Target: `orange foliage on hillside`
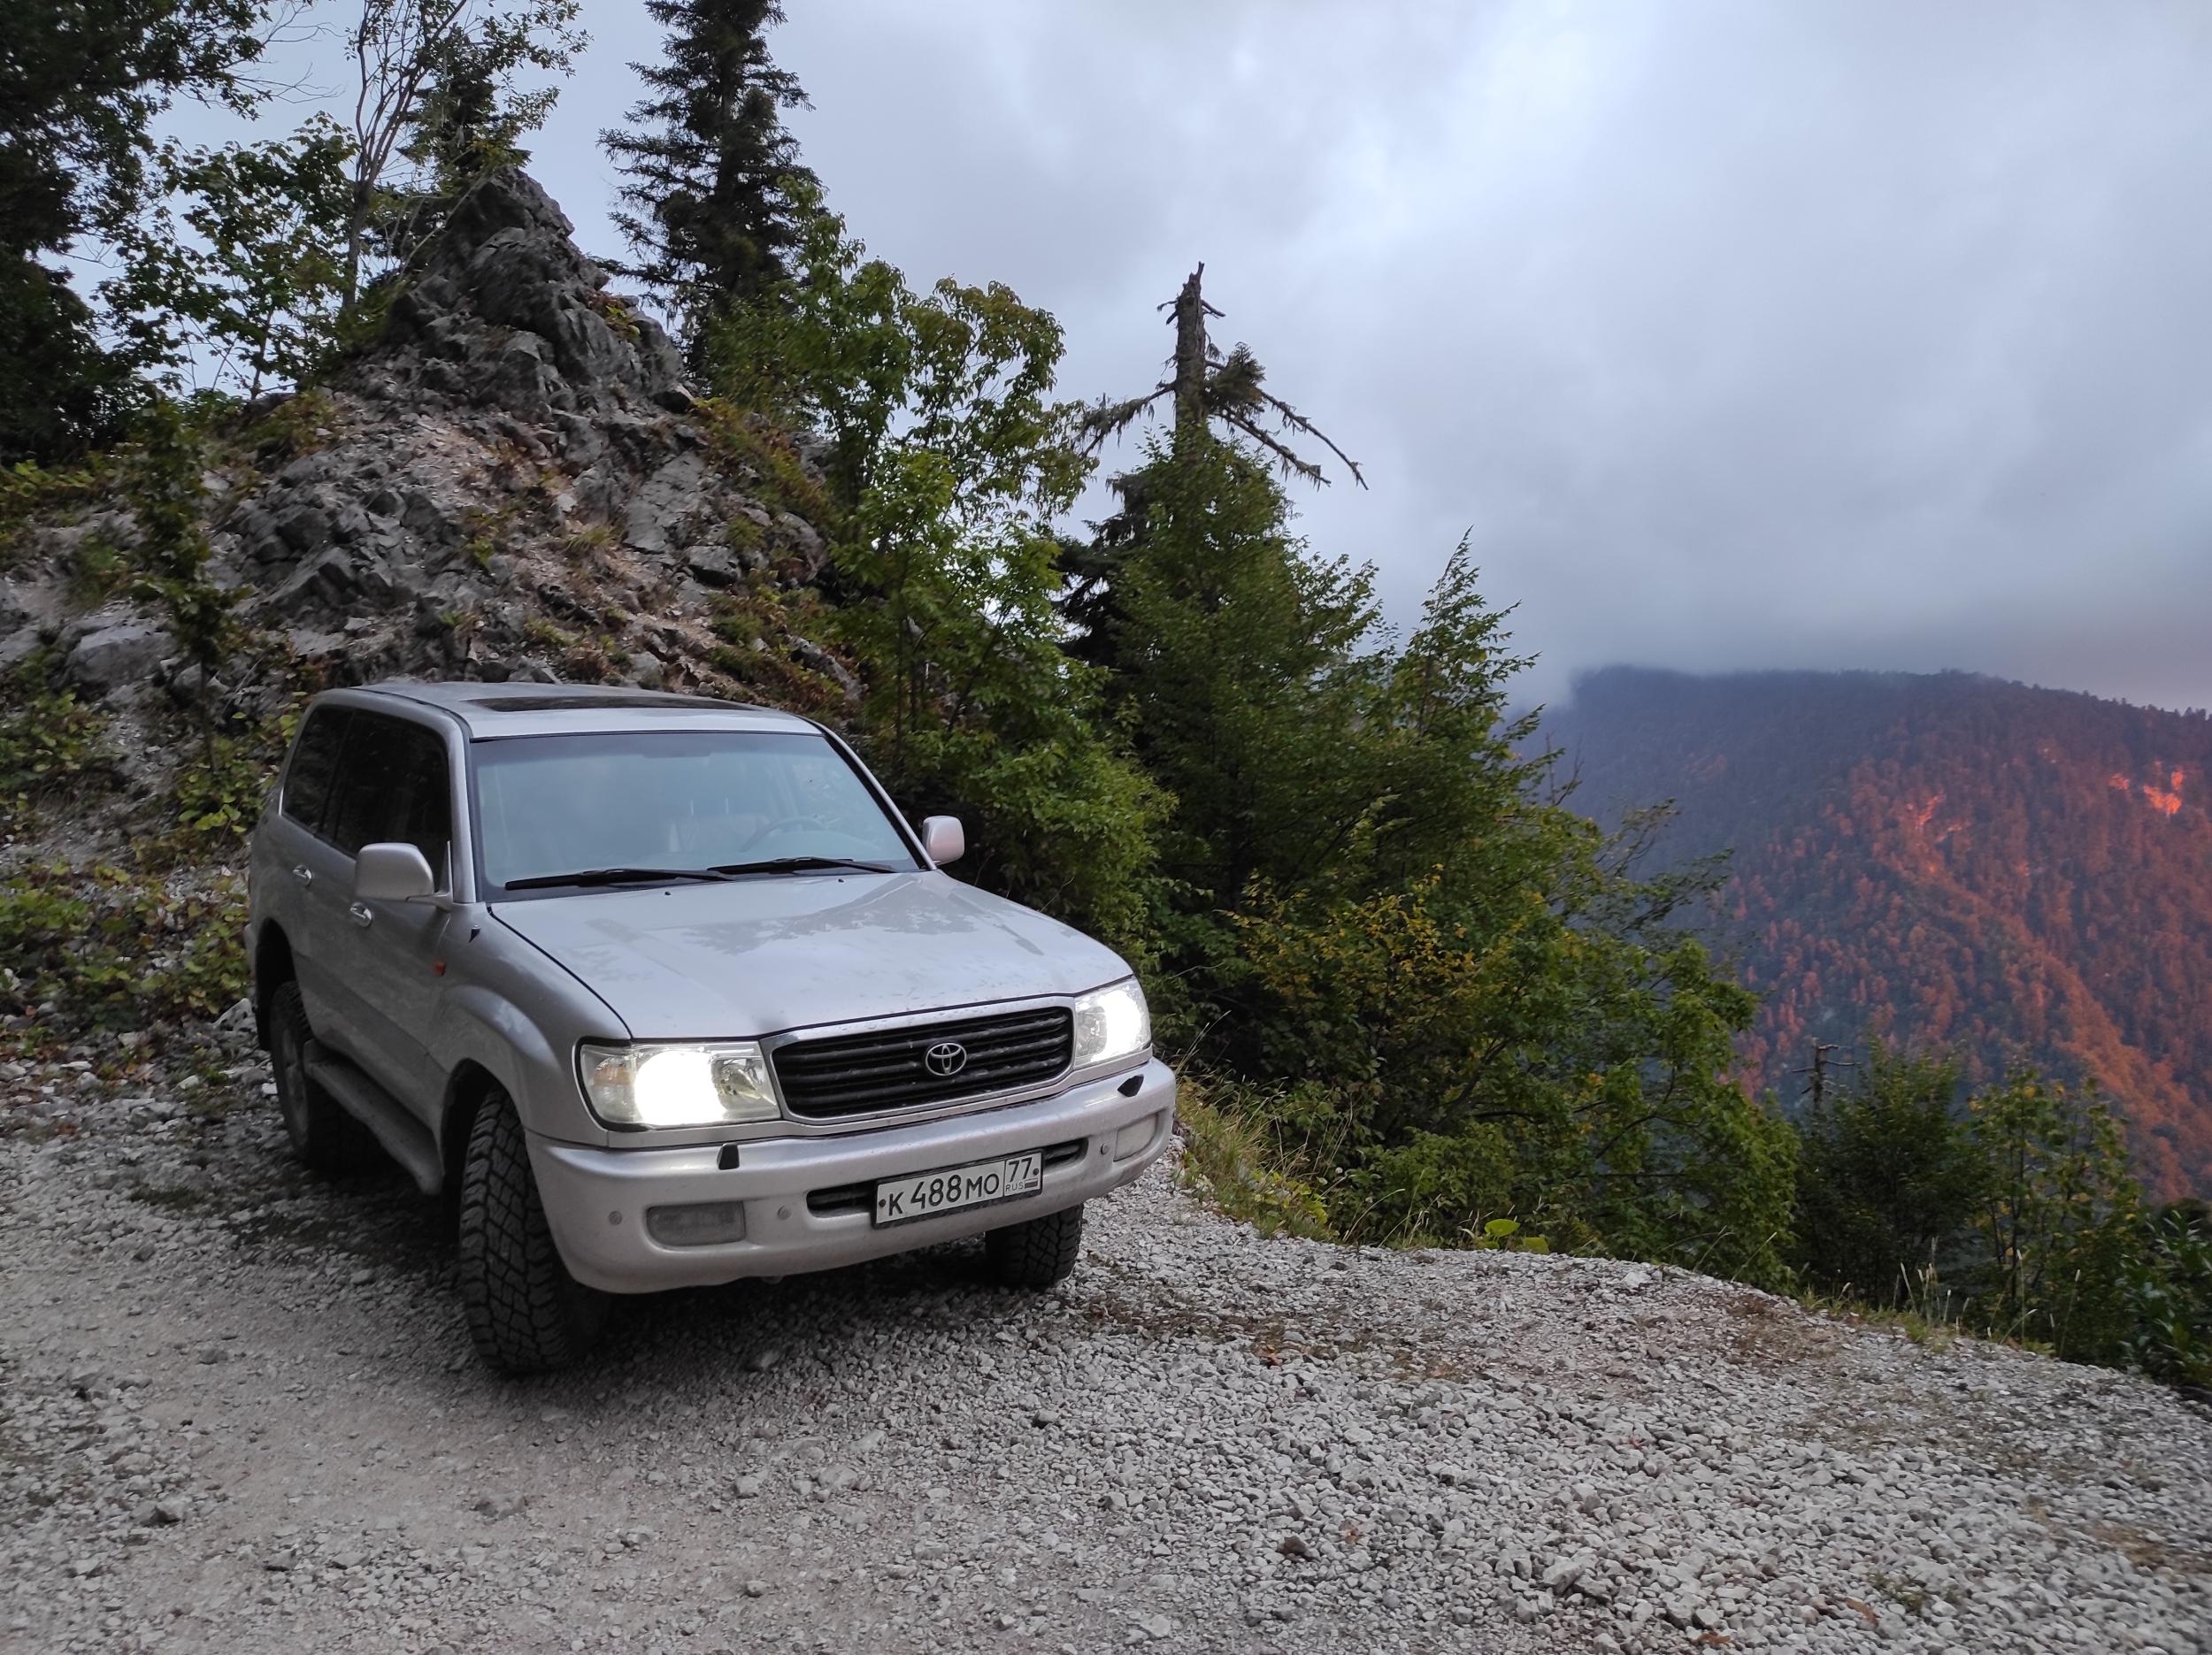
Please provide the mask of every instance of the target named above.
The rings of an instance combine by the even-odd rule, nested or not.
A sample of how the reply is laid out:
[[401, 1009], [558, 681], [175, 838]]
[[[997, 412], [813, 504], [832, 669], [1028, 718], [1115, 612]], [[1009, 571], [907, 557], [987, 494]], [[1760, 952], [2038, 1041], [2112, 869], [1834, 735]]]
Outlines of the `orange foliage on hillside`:
[[1584, 778], [1578, 804], [1602, 817], [1624, 806], [1676, 799], [1679, 813], [1660, 841], [1667, 859], [1732, 849], [1732, 878], [1712, 931], [1765, 1003], [1743, 1058], [1755, 1081], [1793, 1098], [1814, 1041], [1851, 1043], [1871, 1032], [1959, 1049], [1979, 1076], [1995, 1076], [2014, 1055], [2096, 1079], [2124, 1106], [2140, 1173], [2158, 1194], [2212, 1193], [2212, 817], [2198, 778], [2212, 765], [2212, 720], [1962, 675], [1763, 674], [1709, 678], [1617, 669], [1584, 679], [1571, 705], [1545, 721]]

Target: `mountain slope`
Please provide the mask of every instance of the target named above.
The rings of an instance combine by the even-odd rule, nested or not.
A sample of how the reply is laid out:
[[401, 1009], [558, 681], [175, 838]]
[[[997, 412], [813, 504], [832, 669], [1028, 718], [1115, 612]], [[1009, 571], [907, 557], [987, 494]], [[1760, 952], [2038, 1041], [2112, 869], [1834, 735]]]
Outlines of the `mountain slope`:
[[1850, 1042], [1870, 1031], [1962, 1048], [1978, 1074], [1995, 1074], [2011, 1054], [2094, 1077], [2125, 1104], [2141, 1173], [2163, 1196], [2212, 1189], [2212, 719], [1963, 675], [1763, 673], [1705, 678], [1631, 668], [1591, 674], [1545, 725], [1583, 781], [1578, 803], [1602, 817], [1671, 797], [1679, 810], [1657, 847], [1665, 861], [1733, 850], [1717, 935], [1766, 1001], [1745, 1057], [1757, 1081], [1793, 1097], [1815, 1041]]

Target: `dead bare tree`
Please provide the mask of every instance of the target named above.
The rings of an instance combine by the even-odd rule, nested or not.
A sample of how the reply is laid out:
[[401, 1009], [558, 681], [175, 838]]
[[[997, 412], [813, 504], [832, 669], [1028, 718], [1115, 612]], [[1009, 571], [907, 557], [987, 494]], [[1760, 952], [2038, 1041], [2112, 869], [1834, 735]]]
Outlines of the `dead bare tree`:
[[1291, 405], [1264, 388], [1265, 370], [1242, 341], [1225, 355], [1209, 341], [1207, 320], [1224, 314], [1202, 298], [1202, 261], [1172, 299], [1161, 304], [1176, 333], [1175, 349], [1166, 363], [1168, 375], [1148, 392], [1120, 402], [1103, 400], [1084, 414], [1079, 433], [1087, 452], [1118, 435], [1164, 398], [1171, 398], [1176, 431], [1183, 433], [1208, 430], [1216, 419], [1256, 443], [1280, 464], [1284, 471], [1323, 487], [1331, 480], [1319, 464], [1297, 452], [1286, 439], [1302, 434], [1325, 445], [1361, 487], [1366, 487], [1360, 467], [1336, 443]]

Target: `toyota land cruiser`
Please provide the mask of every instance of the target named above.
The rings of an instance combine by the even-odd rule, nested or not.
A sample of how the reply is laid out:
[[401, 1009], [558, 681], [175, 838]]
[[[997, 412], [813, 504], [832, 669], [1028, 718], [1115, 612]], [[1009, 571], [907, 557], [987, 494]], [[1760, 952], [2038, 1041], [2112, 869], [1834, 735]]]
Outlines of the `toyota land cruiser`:
[[635, 691], [542, 685], [389, 683], [319, 695], [307, 712], [252, 846], [249, 939], [257, 1019], [291, 1144], [311, 1168], [339, 1171], [375, 1140], [423, 1189], [457, 1206], [460, 1288], [478, 1352], [504, 1372], [541, 1371], [575, 1360], [595, 1337], [609, 1295], [819, 1269], [982, 1233], [991, 1269], [1009, 1284], [1042, 1288], [1066, 1277], [1078, 1258], [1085, 1203], [1139, 1175], [1169, 1142], [1176, 1081], [1152, 1053], [1146, 1000], [1125, 963], [1097, 941], [939, 871], [964, 849], [958, 821], [932, 816], [915, 832], [842, 739], [804, 717], [729, 702]]

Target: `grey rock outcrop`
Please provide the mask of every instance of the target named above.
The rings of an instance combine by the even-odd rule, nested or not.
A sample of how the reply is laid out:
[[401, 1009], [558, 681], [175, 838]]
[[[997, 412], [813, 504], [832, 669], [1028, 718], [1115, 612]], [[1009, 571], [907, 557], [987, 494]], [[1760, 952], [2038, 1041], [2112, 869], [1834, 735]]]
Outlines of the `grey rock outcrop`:
[[486, 179], [458, 203], [418, 272], [391, 305], [392, 341], [414, 348], [421, 381], [443, 393], [542, 420], [555, 414], [619, 415], [653, 405], [680, 412], [690, 404], [680, 359], [661, 327], [622, 301], [605, 296], [606, 273], [586, 259], [570, 239], [573, 228], [556, 204], [529, 176], [511, 168]]
[[[388, 675], [625, 680], [806, 703], [833, 713], [856, 693], [856, 681], [838, 657], [778, 628], [792, 592], [814, 583], [824, 565], [818, 444], [701, 409], [665, 333], [576, 248], [563, 212], [532, 178], [508, 168], [472, 188], [392, 296], [385, 334], [322, 388], [249, 409], [206, 476], [211, 577], [232, 591], [257, 646], [217, 680], [242, 712], [253, 710], [258, 681], [356, 682]], [[87, 546], [127, 549], [135, 532], [130, 512], [113, 503], [35, 525], [20, 540], [0, 619], [0, 663], [46, 647], [82, 696], [96, 699], [153, 678], [175, 650], [157, 614], [113, 603], [88, 615], [81, 600]], [[747, 649], [726, 648], [713, 626], [751, 593], [744, 630]]]

